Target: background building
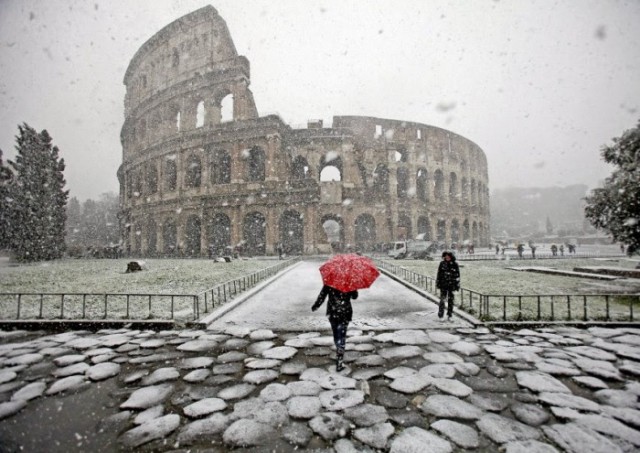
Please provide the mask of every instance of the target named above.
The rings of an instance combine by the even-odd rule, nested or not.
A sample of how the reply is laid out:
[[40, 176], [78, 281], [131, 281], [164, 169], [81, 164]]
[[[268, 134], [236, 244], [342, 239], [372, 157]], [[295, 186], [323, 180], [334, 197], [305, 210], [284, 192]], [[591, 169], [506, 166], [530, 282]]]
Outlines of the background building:
[[259, 116], [250, 88], [250, 67], [247, 58], [238, 55], [225, 22], [209, 5], [172, 22], [146, 42], [134, 56], [126, 72], [125, 122], [122, 130], [123, 162], [119, 170], [121, 214], [125, 246], [131, 253], [148, 256], [205, 256], [209, 253], [222, 254], [237, 246], [243, 254], [273, 254], [281, 243], [285, 251], [294, 254], [324, 253], [351, 248], [367, 252], [393, 240], [418, 237], [450, 243], [468, 240], [482, 246], [489, 240], [489, 200], [487, 162], [484, 152], [473, 142], [453, 132], [419, 123], [357, 116], [334, 116], [332, 128], [323, 127], [322, 121], [309, 121], [307, 129], [293, 129], [275, 115]]

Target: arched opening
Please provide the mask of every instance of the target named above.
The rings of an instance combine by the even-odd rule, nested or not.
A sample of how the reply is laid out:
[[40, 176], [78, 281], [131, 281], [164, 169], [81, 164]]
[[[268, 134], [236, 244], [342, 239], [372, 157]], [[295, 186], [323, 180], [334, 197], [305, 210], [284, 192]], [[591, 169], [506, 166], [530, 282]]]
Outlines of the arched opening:
[[470, 238], [470, 229], [469, 222], [466, 218], [465, 221], [463, 223], [463, 239], [464, 241], [468, 241]]
[[458, 194], [457, 181], [457, 175], [453, 172], [450, 173], [449, 182], [449, 198], [451, 203], [453, 203], [457, 201]]
[[150, 162], [146, 167], [146, 176], [148, 192], [151, 194], [155, 194], [158, 190], [158, 174], [156, 164], [155, 162]]
[[231, 223], [229, 218], [227, 215], [220, 213], [216, 213], [207, 225], [207, 240], [210, 256], [215, 255], [220, 256], [229, 255], [232, 253], [231, 240]]
[[397, 168], [397, 196], [402, 199], [407, 198], [409, 187], [409, 183], [408, 168]]
[[[306, 179], [310, 177], [310, 168], [306, 159], [302, 156], [297, 156], [293, 161], [291, 171], [291, 180], [301, 180]], [[322, 175], [321, 178], [322, 181]]]
[[177, 230], [175, 222], [172, 220], [166, 220], [163, 225], [162, 231], [163, 237], [163, 251], [166, 256], [177, 256]]
[[177, 186], [177, 167], [175, 161], [175, 156], [172, 158], [170, 158], [165, 161], [165, 189], [168, 191], [175, 191]]
[[376, 239], [376, 226], [374, 217], [369, 214], [362, 214], [356, 218], [355, 225], [355, 234], [356, 250], [362, 252], [369, 252], [374, 250]]
[[263, 214], [256, 212], [252, 212], [245, 216], [243, 228], [243, 237], [244, 241], [243, 248], [244, 253], [251, 255], [264, 255], [266, 250], [266, 220]]
[[466, 177], [463, 177], [461, 183], [461, 197], [463, 205], [468, 205], [469, 203], [469, 185], [468, 181]]
[[146, 254], [152, 257], [157, 254], [157, 228], [156, 223], [153, 219], [149, 219], [147, 223], [147, 233], [146, 237], [147, 241], [147, 247]]
[[458, 220], [454, 219], [451, 223], [451, 242], [460, 245], [460, 229]]
[[319, 175], [321, 182], [336, 181], [342, 181], [342, 176], [343, 166], [341, 158], [337, 156], [337, 152], [329, 151], [323, 158]]
[[479, 243], [478, 226], [476, 222], [474, 221], [472, 225], [472, 241], [474, 244], [478, 244]]
[[431, 239], [431, 228], [430, 223], [428, 217], [424, 216], [419, 216], [417, 222], [417, 234], [416, 238], [428, 241], [432, 240]]
[[344, 249], [344, 231], [342, 218], [336, 215], [330, 214], [322, 217], [321, 221], [321, 225], [326, 235], [326, 240], [331, 246], [332, 252], [342, 252]]
[[376, 167], [373, 174], [372, 183], [372, 187], [375, 194], [381, 196], [388, 196], [389, 192], [389, 172], [388, 168], [385, 164], [379, 163]]
[[284, 212], [279, 221], [280, 237], [280, 243], [282, 244], [283, 250], [287, 255], [299, 255], [303, 254], [304, 248], [304, 225], [302, 215], [296, 211], [292, 210], [289, 210]]
[[338, 167], [331, 165], [326, 165], [320, 173], [320, 181], [323, 182], [337, 181], [341, 181], [341, 175], [340, 170]]
[[204, 101], [200, 101], [197, 105], [196, 112], [196, 128], [199, 128], [204, 126], [205, 116], [205, 106]]
[[215, 185], [218, 184], [227, 184], [231, 182], [231, 158], [229, 153], [224, 150], [216, 150], [213, 154], [211, 168], [211, 183]]
[[235, 120], [233, 114], [234, 106], [234, 99], [232, 94], [229, 94], [223, 98], [220, 103], [220, 122], [227, 122]]
[[476, 206], [477, 204], [476, 182], [474, 178], [473, 179], [471, 180], [470, 195], [470, 200], [471, 206]]
[[427, 185], [428, 180], [427, 177], [427, 170], [424, 168], [418, 168], [416, 175], [416, 195], [419, 200], [424, 202], [428, 200]]
[[444, 201], [444, 179], [442, 171], [438, 169], [434, 174], [434, 193], [436, 201], [440, 202]]
[[135, 183], [134, 188], [134, 195], [135, 197], [139, 197], [142, 195], [143, 191], [143, 182], [142, 171], [138, 170], [135, 175], [135, 180], [134, 178]]
[[398, 148], [395, 152], [394, 154], [394, 158], [395, 162], [399, 163], [403, 163], [407, 162], [407, 153], [406, 149], [402, 148]]
[[185, 252], [186, 256], [192, 257], [199, 256], [201, 251], [201, 219], [197, 216], [193, 215], [188, 217], [186, 224], [185, 239]]
[[250, 149], [247, 158], [247, 173], [248, 181], [254, 182], [261, 181], [265, 181], [265, 153], [261, 148], [256, 146]]
[[188, 188], [195, 188], [200, 187], [201, 183], [201, 162], [199, 157], [193, 155], [188, 158], [187, 163], [186, 175], [185, 183]]
[[398, 217], [397, 236], [400, 240], [401, 239], [407, 240], [413, 238], [411, 220], [410, 216], [405, 213], [400, 213]]
[[446, 241], [446, 221], [442, 219], [439, 219], [437, 223], [437, 239], [439, 243], [442, 243]]

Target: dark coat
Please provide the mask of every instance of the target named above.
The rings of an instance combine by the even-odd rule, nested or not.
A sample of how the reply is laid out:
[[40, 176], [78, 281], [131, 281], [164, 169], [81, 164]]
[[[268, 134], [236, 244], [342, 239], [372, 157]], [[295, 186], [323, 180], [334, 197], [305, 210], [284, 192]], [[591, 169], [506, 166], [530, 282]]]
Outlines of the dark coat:
[[440, 263], [437, 274], [436, 283], [436, 287], [443, 290], [456, 291], [460, 289], [460, 273], [458, 264], [456, 263], [455, 256], [451, 255], [451, 261], [448, 262], [444, 260]]
[[313, 311], [317, 310], [324, 302], [328, 295], [327, 314], [331, 321], [332, 320], [342, 322], [350, 322], [352, 319], [353, 310], [351, 304], [351, 299], [357, 299], [358, 295], [358, 291], [354, 291], [345, 293], [338, 290], [327, 285], [324, 285], [316, 301], [312, 307]]

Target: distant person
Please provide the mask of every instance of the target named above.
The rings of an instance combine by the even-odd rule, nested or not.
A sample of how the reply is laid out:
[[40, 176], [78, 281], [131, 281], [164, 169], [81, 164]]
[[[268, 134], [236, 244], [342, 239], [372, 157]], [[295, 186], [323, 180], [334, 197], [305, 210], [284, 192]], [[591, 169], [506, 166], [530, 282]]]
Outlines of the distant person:
[[620, 244], [620, 250], [622, 254], [625, 254], [625, 246], [624, 244]]
[[517, 245], [517, 252], [520, 259], [523, 259], [524, 247], [525, 246], [521, 243]]
[[451, 321], [454, 303], [454, 296], [453, 292], [460, 290], [460, 271], [454, 255], [448, 251], [442, 252], [442, 260], [438, 269], [436, 281], [436, 288], [440, 289], [440, 299], [439, 303], [438, 316], [441, 321], [444, 321], [445, 301], [447, 301], [447, 320]]
[[552, 244], [550, 248], [553, 256], [557, 256], [557, 253], [558, 249], [556, 245], [554, 244]]
[[568, 252], [571, 254], [575, 254], [576, 250], [576, 248], [575, 244], [568, 244]]
[[277, 245], [276, 247], [279, 259], [280, 260], [282, 260], [283, 256], [283, 248], [281, 243], [277, 243]]
[[530, 243], [530, 247], [532, 255], [532, 259], [534, 259], [536, 258], [535, 254], [536, 250], [537, 247], [535, 245], [531, 244]]
[[564, 256], [564, 246], [562, 243], [559, 247], [559, 249], [561, 256]]
[[500, 250], [500, 248], [499, 244], [496, 244], [495, 247], [495, 254], [498, 255]]
[[351, 321], [353, 312], [351, 303], [351, 299], [358, 299], [358, 291], [343, 292], [327, 285], [324, 285], [316, 301], [312, 307], [312, 311], [316, 311], [324, 302], [328, 295], [327, 313], [326, 314], [329, 319], [333, 333], [334, 343], [336, 347], [336, 372], [342, 371], [345, 368], [343, 364], [347, 330], [349, 322]]

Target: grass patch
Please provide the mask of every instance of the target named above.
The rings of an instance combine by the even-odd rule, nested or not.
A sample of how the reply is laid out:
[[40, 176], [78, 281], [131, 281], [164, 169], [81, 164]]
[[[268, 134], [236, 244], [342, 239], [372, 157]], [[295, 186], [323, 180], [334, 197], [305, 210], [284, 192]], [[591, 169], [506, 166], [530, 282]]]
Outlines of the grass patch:
[[[69, 319], [80, 319], [85, 317], [91, 319], [169, 319], [172, 313], [176, 319], [193, 319], [193, 297], [175, 296], [170, 295], [195, 295], [227, 281], [243, 277], [256, 271], [277, 265], [279, 261], [262, 259], [235, 260], [229, 263], [220, 263], [203, 259], [148, 259], [146, 270], [129, 274], [125, 272], [129, 259], [107, 260], [82, 259], [78, 260], [61, 260], [49, 262], [28, 264], [0, 268], [0, 293], [61, 293], [68, 294], [63, 298], [59, 295], [25, 295], [20, 298], [20, 318]], [[17, 297], [13, 296], [0, 296], [0, 318], [15, 319], [18, 315]], [[127, 293], [133, 296], [109, 296], [105, 299], [103, 294]], [[87, 293], [86, 296], [72, 294]]]

